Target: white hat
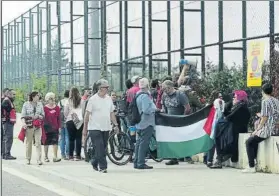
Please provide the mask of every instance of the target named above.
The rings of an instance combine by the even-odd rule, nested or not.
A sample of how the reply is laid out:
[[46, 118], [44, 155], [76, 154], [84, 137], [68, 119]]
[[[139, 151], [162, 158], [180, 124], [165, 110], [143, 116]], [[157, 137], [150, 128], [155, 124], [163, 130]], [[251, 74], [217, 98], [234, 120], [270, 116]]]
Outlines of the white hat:
[[133, 84], [139, 79], [141, 79], [141, 77], [136, 75], [137, 76], [133, 76], [131, 79], [131, 81]]
[[109, 87], [109, 85], [108, 81], [104, 79], [101, 79], [96, 82], [96, 83], [99, 88], [102, 87]]
[[149, 88], [149, 80], [146, 78], [141, 78], [139, 81], [139, 87], [140, 89]]

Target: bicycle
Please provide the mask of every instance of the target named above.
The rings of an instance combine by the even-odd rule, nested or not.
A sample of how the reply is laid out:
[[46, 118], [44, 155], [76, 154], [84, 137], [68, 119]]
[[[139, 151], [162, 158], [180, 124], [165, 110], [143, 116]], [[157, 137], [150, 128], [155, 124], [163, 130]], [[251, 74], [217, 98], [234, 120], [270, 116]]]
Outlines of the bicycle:
[[[110, 133], [107, 146], [106, 153], [108, 157], [111, 162], [117, 165], [125, 165], [129, 162], [133, 160], [132, 159], [134, 152], [134, 145], [135, 139], [131, 136], [129, 131], [127, 131], [128, 129], [128, 125], [126, 121], [126, 115], [122, 112], [118, 112], [118, 115], [123, 123], [123, 127], [121, 127], [121, 129], [120, 133], [116, 133], [113, 129]], [[94, 155], [95, 151], [94, 146], [88, 134], [87, 136], [84, 145], [84, 149], [85, 161], [88, 162], [91, 160]], [[164, 160], [162, 159], [157, 159], [157, 154], [156, 139], [154, 134], [153, 133], [149, 146], [149, 150], [147, 154], [147, 158], [150, 159], [150, 158], [157, 162], [161, 162]], [[128, 158], [123, 162], [119, 162], [125, 157], [123, 156], [128, 155]], [[116, 156], [116, 152], [118, 152], [122, 153], [120, 157]], [[121, 148], [117, 147], [120, 143]], [[121, 143], [118, 142], [121, 141]]]
[[90, 135], [87, 135], [84, 145], [83, 149], [84, 149], [85, 162], [89, 162], [92, 158], [94, 154], [95, 150], [90, 137], [88, 136]]
[[[85, 140], [84, 147], [83, 146], [84, 151], [85, 161], [88, 162], [91, 160], [94, 155], [95, 151], [95, 149], [90, 137], [89, 134], [88, 134]], [[112, 133], [111, 131], [110, 133]]]
[[[107, 151], [107, 155], [110, 161], [115, 164], [120, 166], [125, 165], [132, 160], [134, 152], [135, 144], [134, 146], [135, 139], [134, 141], [133, 135], [132, 137], [129, 131], [123, 132], [122, 130], [120, 133], [112, 132], [108, 140]], [[158, 159], [157, 156], [157, 152], [156, 139], [154, 134], [153, 134], [149, 145], [149, 149], [147, 155], [147, 159], [151, 159], [157, 162], [161, 162], [164, 160], [162, 159]], [[119, 115], [119, 116], [123, 122], [126, 122], [125, 115]], [[127, 123], [124, 123], [124, 125], [127, 129]], [[116, 153], [120, 153], [120, 156], [117, 156]], [[125, 160], [124, 158], [126, 154], [127, 158]]]

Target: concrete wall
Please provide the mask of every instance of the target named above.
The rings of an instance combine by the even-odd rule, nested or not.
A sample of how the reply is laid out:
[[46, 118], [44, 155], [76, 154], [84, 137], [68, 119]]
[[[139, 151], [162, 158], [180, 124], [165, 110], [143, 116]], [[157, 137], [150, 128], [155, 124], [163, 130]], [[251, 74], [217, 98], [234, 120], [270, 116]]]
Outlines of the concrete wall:
[[[272, 173], [279, 173], [279, 151], [277, 147], [277, 143], [279, 146], [279, 136], [272, 136], [272, 137], [260, 143], [259, 146], [257, 160], [257, 171], [261, 172]], [[240, 169], [246, 168], [248, 165], [248, 159], [246, 151], [245, 141], [249, 138], [250, 134], [240, 134], [239, 137], [239, 162], [237, 163], [233, 163], [229, 160], [222, 165], [229, 167]], [[193, 157], [194, 160], [199, 162], [203, 162], [203, 154], [199, 154]]]

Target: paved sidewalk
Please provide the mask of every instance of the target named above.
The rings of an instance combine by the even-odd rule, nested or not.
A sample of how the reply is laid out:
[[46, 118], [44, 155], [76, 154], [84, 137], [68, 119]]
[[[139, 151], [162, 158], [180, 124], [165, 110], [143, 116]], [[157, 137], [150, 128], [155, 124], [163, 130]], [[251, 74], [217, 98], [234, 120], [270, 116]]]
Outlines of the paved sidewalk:
[[[206, 196], [235, 196], [239, 195], [252, 196], [278, 196], [279, 192], [278, 183], [279, 175], [273, 174], [264, 174], [260, 173], [254, 174], [242, 174], [239, 170], [227, 168], [220, 170], [211, 170], [201, 164], [190, 165], [186, 163], [181, 163], [180, 165], [168, 167], [163, 163], [157, 163], [148, 161], [148, 164], [153, 165], [155, 169], [151, 170], [134, 170], [131, 163], [125, 166], [117, 166], [109, 163], [108, 174], [103, 174], [93, 171], [92, 167], [87, 163], [83, 162], [75, 162], [63, 161], [59, 163], [46, 163], [42, 166], [37, 166], [35, 160], [31, 166], [25, 165], [24, 155], [25, 153], [25, 145], [16, 139], [13, 148], [13, 154], [19, 158], [15, 161], [3, 161], [3, 167], [18, 169], [31, 175], [37, 175], [51, 182], [56, 183], [80, 194], [88, 196], [116, 195], [123, 196], [127, 195], [144, 196], [184, 196], [186, 195], [197, 196], [201, 195]], [[35, 147], [33, 153], [35, 159]], [[52, 154], [52, 148], [48, 152]]]
[[33, 184], [27, 181], [12, 175], [6, 172], [2, 172], [2, 195], [5, 196], [29, 196], [33, 195], [48, 196], [61, 196], [58, 194], [56, 194], [41, 187]]

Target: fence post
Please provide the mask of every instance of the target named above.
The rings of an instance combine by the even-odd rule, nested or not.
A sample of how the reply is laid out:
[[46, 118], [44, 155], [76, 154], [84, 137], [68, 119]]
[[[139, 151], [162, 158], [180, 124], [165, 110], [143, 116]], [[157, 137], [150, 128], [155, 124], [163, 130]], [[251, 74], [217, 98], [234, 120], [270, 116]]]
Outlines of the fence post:
[[59, 55], [58, 62], [59, 60], [58, 65], [58, 94], [61, 95], [62, 91], [62, 72], [61, 68], [62, 64], [61, 49], [61, 24], [60, 26], [61, 22], [61, 8], [60, 1], [58, 1], [56, 2], [57, 6], [56, 7], [57, 21], [58, 27], [57, 25], [58, 37], [57, 35], [58, 39], [58, 57]]
[[222, 45], [223, 39], [223, 3], [222, 1], [218, 1], [218, 18], [219, 40], [219, 71], [222, 71], [223, 69], [223, 43]]
[[85, 77], [84, 86], [89, 87], [89, 68], [88, 47], [88, 1], [84, 1], [83, 4], [84, 2], [84, 67]]
[[274, 1], [269, 1], [269, 33], [270, 51], [270, 79], [273, 85], [275, 82], [275, 74], [274, 70], [276, 65], [275, 64], [275, 56], [274, 49], [275, 51], [274, 28]]
[[[246, 1], [242, 1], [242, 38], [247, 38], [247, 10]], [[243, 78], [246, 79], [247, 75], [247, 41], [245, 40], [243, 40], [242, 45], [242, 54], [243, 62], [242, 60], [243, 72]]]

